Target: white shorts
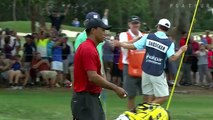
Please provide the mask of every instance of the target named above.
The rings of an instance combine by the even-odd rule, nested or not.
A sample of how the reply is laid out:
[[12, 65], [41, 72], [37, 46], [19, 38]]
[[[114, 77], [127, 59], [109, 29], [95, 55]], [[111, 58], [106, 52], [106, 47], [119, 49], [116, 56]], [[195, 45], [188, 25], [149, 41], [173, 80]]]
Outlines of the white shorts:
[[52, 70], [63, 71], [63, 62], [57, 61], [52, 61], [51, 66], [51, 68]]
[[142, 91], [144, 95], [154, 95], [156, 97], [162, 97], [169, 96], [169, 88], [167, 82], [165, 73], [161, 73], [163, 74], [159, 76], [156, 76], [150, 75], [144, 72], [142, 72]]

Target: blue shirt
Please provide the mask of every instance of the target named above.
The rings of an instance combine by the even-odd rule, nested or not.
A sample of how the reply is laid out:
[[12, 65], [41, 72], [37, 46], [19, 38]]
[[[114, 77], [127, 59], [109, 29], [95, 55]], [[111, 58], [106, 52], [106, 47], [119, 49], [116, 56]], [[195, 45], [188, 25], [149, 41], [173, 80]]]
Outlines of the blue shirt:
[[62, 46], [57, 46], [53, 48], [52, 55], [53, 53], [52, 57], [52, 61], [57, 61], [62, 62], [63, 61], [62, 56]]
[[[148, 35], [147, 33], [146, 35], [144, 35], [141, 39], [134, 43], [132, 44], [134, 45], [136, 49], [141, 50], [145, 49], [147, 39]], [[175, 47], [174, 43], [172, 43], [167, 52], [168, 53], [166, 53], [168, 58], [175, 54]], [[156, 32], [155, 35], [159, 38], [164, 39], [168, 39], [168, 38], [164, 32], [160, 31]]]
[[14, 71], [22, 69], [21, 68], [21, 64], [19, 62], [15, 62], [12, 66], [12, 68]]
[[205, 45], [209, 44], [208, 43], [206, 39], [205, 38], [201, 38], [201, 42]]

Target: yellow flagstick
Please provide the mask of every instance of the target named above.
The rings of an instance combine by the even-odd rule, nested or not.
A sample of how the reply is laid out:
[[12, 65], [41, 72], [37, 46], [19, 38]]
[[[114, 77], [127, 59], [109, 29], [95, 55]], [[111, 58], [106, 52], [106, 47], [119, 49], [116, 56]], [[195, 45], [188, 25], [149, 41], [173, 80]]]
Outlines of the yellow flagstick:
[[[185, 52], [184, 52], [181, 58], [177, 73], [175, 79], [174, 84], [172, 88], [171, 94], [170, 94], [166, 109], [167, 111], [169, 109], [171, 102], [174, 92], [178, 78], [181, 68], [183, 61], [184, 55], [185, 57]], [[200, 0], [197, 0], [196, 7], [194, 11], [193, 17], [191, 23], [187, 38], [186, 43], [187, 44], [188, 44], [192, 29], [195, 19], [196, 13], [197, 15], [197, 11], [199, 4]]]

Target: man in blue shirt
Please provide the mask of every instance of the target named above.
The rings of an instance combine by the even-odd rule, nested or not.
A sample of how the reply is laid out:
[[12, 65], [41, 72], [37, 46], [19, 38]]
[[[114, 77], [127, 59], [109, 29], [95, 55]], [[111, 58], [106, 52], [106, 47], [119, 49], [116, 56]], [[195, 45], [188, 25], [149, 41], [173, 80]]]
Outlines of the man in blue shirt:
[[57, 72], [57, 74], [56, 87], [60, 87], [59, 83], [60, 85], [63, 81], [63, 65], [62, 52], [62, 48], [63, 48], [62, 44], [64, 40], [63, 35], [60, 35], [58, 39], [56, 40], [58, 41], [55, 41], [52, 47], [52, 55], [51, 70], [53, 70]]
[[182, 46], [175, 54], [175, 47], [174, 43], [171, 42], [166, 35], [166, 33], [169, 29], [171, 25], [169, 20], [165, 19], [162, 19], [158, 22], [157, 27], [157, 32], [144, 35], [141, 39], [133, 43], [127, 42], [120, 42], [114, 41], [115, 46], [118, 46], [123, 47], [127, 49], [137, 49], [139, 50], [146, 49], [146, 52], [142, 66], [143, 73], [142, 74], [142, 89], [144, 96], [144, 102], [150, 103], [154, 103], [163, 104], [167, 99], [169, 95], [169, 91], [166, 78], [164, 71], [166, 61], [167, 57], [170, 61], [174, 61], [178, 59], [181, 55], [181, 54], [187, 50], [187, 45]]

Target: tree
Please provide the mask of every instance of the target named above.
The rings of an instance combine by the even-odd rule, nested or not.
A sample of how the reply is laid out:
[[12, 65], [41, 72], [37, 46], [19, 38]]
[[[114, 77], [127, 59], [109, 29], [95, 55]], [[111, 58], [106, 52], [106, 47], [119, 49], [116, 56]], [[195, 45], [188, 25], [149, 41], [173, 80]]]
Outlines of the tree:
[[[154, 25], [155, 26], [159, 19], [164, 17], [169, 19], [173, 25], [172, 33], [177, 40], [179, 39], [180, 35], [180, 31], [188, 31], [192, 16], [195, 6], [196, 0], [171, 0], [173, 1], [165, 0], [106, 0], [61, 0], [5, 0], [4, 2], [0, 2], [0, 9], [1, 13], [0, 20], [2, 21], [21, 20], [32, 21], [32, 31], [35, 31], [35, 22], [38, 20], [41, 26], [45, 26], [45, 21], [48, 21], [47, 16], [45, 13], [45, 6], [47, 2], [53, 5], [50, 7], [63, 8], [63, 4], [71, 4], [71, 8], [66, 17], [63, 23], [67, 24], [69, 25], [72, 19], [77, 17], [83, 24], [85, 16], [88, 12], [93, 11], [97, 12], [103, 16], [104, 9], [107, 8], [109, 9], [109, 24], [113, 27], [112, 31], [123, 31], [128, 28], [127, 23], [128, 18], [132, 15], [138, 15], [142, 20], [142, 22], [146, 22], [150, 28], [155, 29]], [[206, 29], [213, 30], [213, 28], [211, 25], [213, 18], [212, 14], [208, 10], [206, 5], [209, 4], [209, 8], [213, 4], [213, 0], [202, 0], [203, 7], [200, 6], [198, 12], [195, 27], [198, 31], [198, 29], [202, 31]], [[13, 13], [11, 14], [7, 13]]]
[[44, 15], [45, 7], [47, 1], [39, 0], [30, 0], [28, 1], [28, 5], [30, 9], [29, 13], [30, 12], [31, 28], [32, 32], [35, 32], [36, 30], [36, 21], [38, 21], [40, 26], [40, 27], [45, 28], [46, 28], [45, 19]]
[[13, 5], [12, 3], [13, 8], [12, 6], [13, 10], [12, 11], [13, 21], [16, 21], [16, 0], [13, 0]]
[[169, 0], [150, 0], [149, 3], [153, 12], [153, 16], [156, 22], [160, 19], [162, 18], [166, 18], [169, 19], [172, 25], [172, 27], [170, 31], [170, 35], [174, 38], [176, 39], [174, 40], [179, 40], [181, 36], [181, 32], [184, 31], [188, 32], [192, 18], [193, 12], [195, 8], [196, 1], [194, 0], [174, 0], [170, 2], [167, 1]]

